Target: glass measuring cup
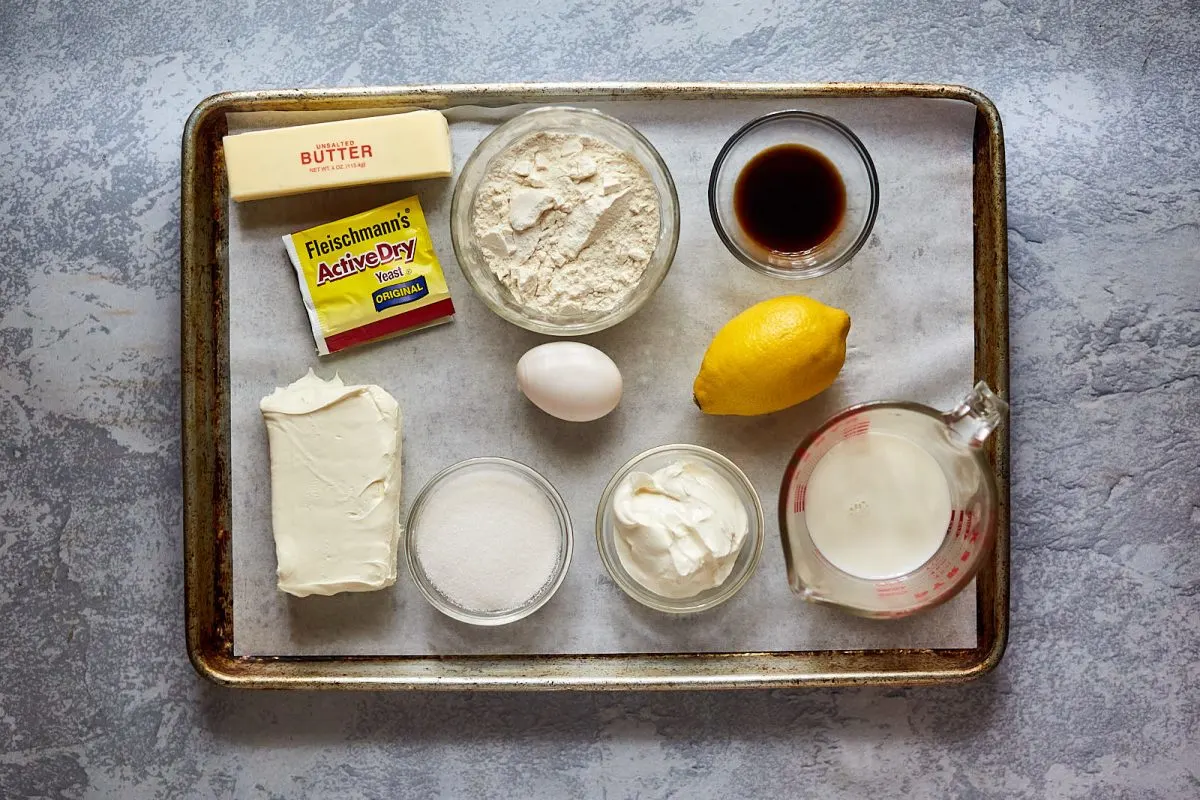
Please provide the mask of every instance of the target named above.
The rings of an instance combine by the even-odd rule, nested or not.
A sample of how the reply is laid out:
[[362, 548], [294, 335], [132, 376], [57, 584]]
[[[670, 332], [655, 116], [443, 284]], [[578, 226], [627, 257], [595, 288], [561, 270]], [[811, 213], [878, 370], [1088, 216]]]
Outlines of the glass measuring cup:
[[[905, 616], [946, 601], [964, 587], [981, 567], [994, 544], [997, 491], [992, 469], [981, 449], [984, 441], [1006, 418], [1009, 406], [980, 381], [958, 407], [946, 413], [912, 402], [874, 402], [851, 407], [833, 416], [801, 443], [786, 469], [780, 493], [780, 525], [791, 590], [810, 601], [835, 605], [862, 616], [885, 618]], [[816, 546], [806, 519], [809, 485], [816, 467], [837, 445], [871, 434], [885, 434], [905, 440], [931, 456], [941, 470], [949, 492], [950, 519], [939, 547], [922, 565], [894, 577], [861, 577], [838, 567]]]

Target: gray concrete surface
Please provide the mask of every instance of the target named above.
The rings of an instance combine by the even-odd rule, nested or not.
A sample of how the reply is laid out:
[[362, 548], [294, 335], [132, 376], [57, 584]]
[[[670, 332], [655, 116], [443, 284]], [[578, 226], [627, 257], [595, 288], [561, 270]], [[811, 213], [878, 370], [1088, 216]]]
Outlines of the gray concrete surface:
[[[1194, 395], [1200, 391], [1200, 7], [1193, 1], [1099, 3], [848, 3], [559, 2], [208, 3], [191, 0], [64, 4], [4, 2], [0, 18], [0, 796], [99, 797], [978, 797], [1183, 798], [1200, 796], [1200, 412]], [[540, 79], [910, 79], [970, 83], [997, 101], [1008, 133], [1014, 423], [1012, 643], [1000, 671], [973, 685], [940, 689], [555, 696], [232, 693], [203, 683], [190, 669], [183, 650], [178, 417], [178, 159], [182, 121], [201, 97], [229, 88]]]

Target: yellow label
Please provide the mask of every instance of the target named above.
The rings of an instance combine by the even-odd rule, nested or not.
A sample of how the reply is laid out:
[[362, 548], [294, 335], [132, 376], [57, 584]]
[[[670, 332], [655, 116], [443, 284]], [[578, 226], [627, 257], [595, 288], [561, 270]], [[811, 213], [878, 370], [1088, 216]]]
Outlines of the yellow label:
[[454, 313], [449, 293], [417, 196], [412, 197], [357, 215], [283, 237], [297, 275], [320, 354], [327, 354], [356, 345], [445, 321]]

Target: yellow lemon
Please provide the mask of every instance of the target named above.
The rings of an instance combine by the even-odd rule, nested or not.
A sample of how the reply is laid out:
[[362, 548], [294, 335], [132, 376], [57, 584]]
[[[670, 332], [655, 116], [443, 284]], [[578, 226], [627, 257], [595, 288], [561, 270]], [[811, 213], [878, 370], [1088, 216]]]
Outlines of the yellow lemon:
[[702, 411], [709, 414], [750, 416], [774, 412], [808, 400], [831, 386], [844, 364], [847, 338], [851, 322], [849, 315], [843, 310], [825, 305], [809, 297], [792, 295], [777, 297], [757, 304], [736, 316], [717, 332], [705, 354], [693, 388], [695, 401]]

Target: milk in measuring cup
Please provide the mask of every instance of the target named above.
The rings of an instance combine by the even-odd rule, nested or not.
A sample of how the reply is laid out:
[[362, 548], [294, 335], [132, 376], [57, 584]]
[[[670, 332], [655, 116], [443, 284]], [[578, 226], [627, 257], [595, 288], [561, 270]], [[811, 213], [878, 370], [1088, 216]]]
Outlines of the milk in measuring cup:
[[830, 563], [844, 572], [863, 579], [878, 580], [898, 577], [918, 569], [936, 553], [945, 537], [951, 514], [951, 497], [947, 480], [939, 464], [924, 448], [898, 435], [872, 431], [835, 445], [816, 465], [806, 488], [805, 519], [813, 544]]

